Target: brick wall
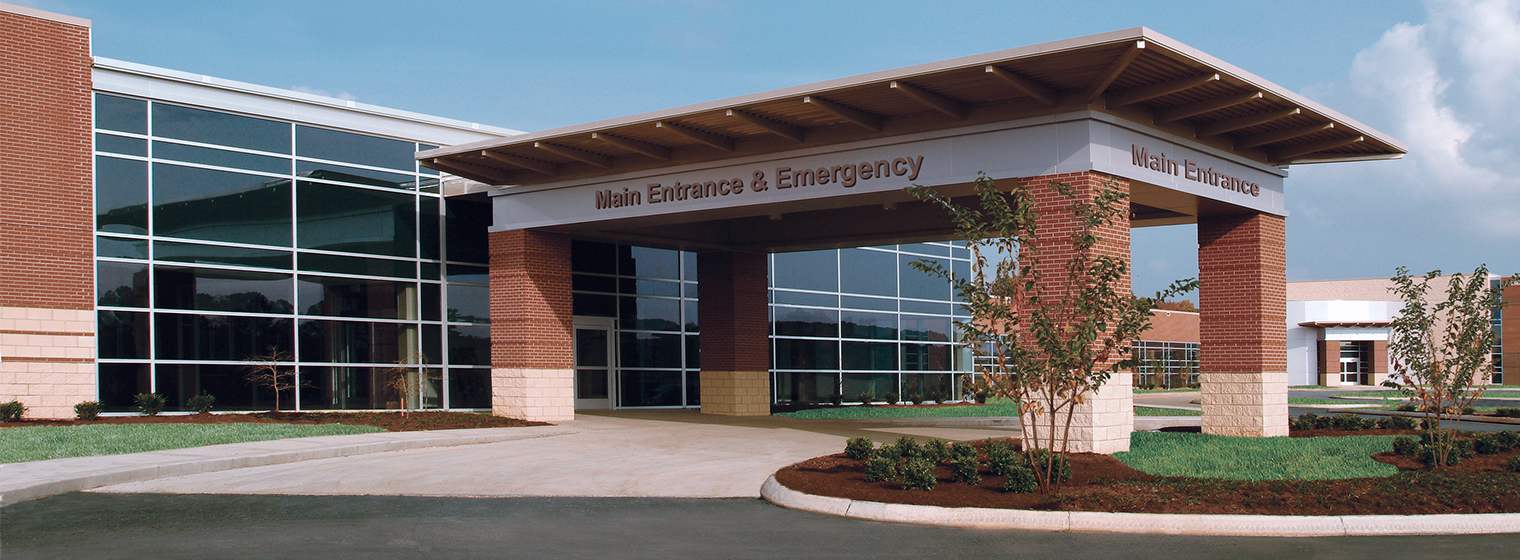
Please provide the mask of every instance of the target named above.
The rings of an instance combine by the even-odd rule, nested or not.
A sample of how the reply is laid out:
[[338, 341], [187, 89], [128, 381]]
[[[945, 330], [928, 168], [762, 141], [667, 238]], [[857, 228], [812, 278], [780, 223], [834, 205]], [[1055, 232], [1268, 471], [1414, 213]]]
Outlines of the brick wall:
[[1502, 346], [1502, 363], [1504, 367], [1504, 383], [1509, 384], [1520, 383], [1520, 284], [1507, 286], [1502, 293], [1503, 301], [1507, 303], [1502, 312], [1500, 341]]
[[492, 414], [541, 421], [571, 420], [574, 416], [573, 335], [570, 268], [570, 240], [563, 235], [525, 230], [489, 233], [492, 349]]
[[1200, 286], [1200, 381], [1202, 386], [1203, 432], [1212, 434], [1242, 436], [1287, 436], [1285, 218], [1261, 213], [1216, 216], [1200, 216], [1198, 223]]
[[710, 414], [737, 415], [768, 415], [770, 400], [769, 318], [767, 284], [767, 259], [764, 253], [705, 252], [698, 254], [698, 278], [701, 296], [699, 311], [701, 358], [700, 389], [702, 412]]
[[28, 406], [29, 417], [56, 418], [73, 416], [72, 405], [96, 398], [93, 257], [92, 96], [89, 22], [19, 7], [0, 7], [0, 99], [0, 401], [19, 400]]

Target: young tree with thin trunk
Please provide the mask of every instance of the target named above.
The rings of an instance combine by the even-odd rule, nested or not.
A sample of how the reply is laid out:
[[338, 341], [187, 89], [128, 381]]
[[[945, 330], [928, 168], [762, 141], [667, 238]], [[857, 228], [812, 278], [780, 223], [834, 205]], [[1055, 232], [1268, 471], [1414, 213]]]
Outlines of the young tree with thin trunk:
[[417, 403], [416, 409], [423, 409], [421, 400], [426, 384], [439, 380], [438, 375], [429, 373], [426, 367], [426, 355], [418, 351], [416, 366], [410, 365], [405, 357], [385, 371], [386, 379], [385, 386], [398, 396], [402, 417], [406, 416], [413, 402]]
[[1475, 385], [1476, 380], [1491, 375], [1494, 368], [1491, 357], [1495, 334], [1491, 322], [1494, 311], [1503, 307], [1502, 290], [1516, 281], [1515, 275], [1492, 283], [1485, 265], [1481, 265], [1469, 276], [1453, 274], [1447, 286], [1446, 300], [1431, 304], [1429, 300], [1431, 282], [1441, 275], [1439, 270], [1432, 271], [1417, 280], [1409, 276], [1407, 268], [1397, 267], [1392, 290], [1405, 304], [1393, 323], [1388, 352], [1395, 373], [1382, 384], [1399, 390], [1418, 402], [1432, 436], [1433, 467], [1451, 465], [1457, 425], [1463, 410], [1482, 396], [1483, 388]]
[[[1155, 303], [1197, 288], [1195, 280], [1179, 281], [1153, 298], [1142, 298], [1116, 288], [1128, 273], [1127, 259], [1099, 253], [1100, 231], [1128, 209], [1128, 194], [1105, 184], [1089, 197], [1079, 196], [1070, 185], [1052, 181], [1048, 186], [1066, 199], [1077, 227], [1068, 237], [1072, 251], [1055, 278], [1043, 276], [1033, 192], [1020, 183], [1005, 192], [983, 174], [975, 183], [977, 206], [962, 206], [929, 188], [916, 185], [907, 189], [913, 196], [946, 207], [972, 258], [969, 278], [956, 277], [935, 261], [913, 262], [915, 268], [950, 280], [972, 319], [958, 322], [964, 342], [982, 357], [976, 368], [992, 395], [1019, 402], [1024, 453], [1033, 466], [1041, 491], [1049, 491], [1058, 486], [1060, 465], [1069, 449], [1071, 426], [1077, 407], [1119, 371], [1135, 367], [1131, 342], [1148, 327]], [[1057, 453], [1036, 453], [1041, 448]]]
[[254, 356], [245, 363], [245, 376], [248, 382], [256, 386], [271, 389], [274, 394], [273, 412], [280, 412], [280, 393], [290, 391], [300, 388], [312, 386], [308, 380], [299, 380], [293, 368], [280, 364], [292, 361], [291, 354], [271, 346], [264, 353]]

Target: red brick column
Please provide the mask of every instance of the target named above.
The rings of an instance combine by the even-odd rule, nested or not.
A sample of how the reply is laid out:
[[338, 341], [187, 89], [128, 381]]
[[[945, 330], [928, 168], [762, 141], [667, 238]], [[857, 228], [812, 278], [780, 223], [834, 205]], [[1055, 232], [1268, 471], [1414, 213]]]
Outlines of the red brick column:
[[28, 417], [72, 418], [74, 404], [96, 398], [93, 238], [92, 83], [89, 21], [15, 6], [0, 7], [0, 141], [0, 401], [20, 400], [29, 408]]
[[489, 233], [492, 360], [492, 414], [541, 421], [573, 420], [574, 414], [570, 249], [570, 239], [564, 235], [524, 230]]
[[770, 415], [769, 317], [767, 287], [767, 255], [762, 253], [706, 252], [698, 254], [698, 276], [700, 296], [699, 313], [701, 356], [700, 391], [702, 413], [743, 416]]
[[1198, 222], [1201, 326], [1200, 372], [1204, 433], [1241, 436], [1287, 436], [1285, 218], [1264, 213], [1200, 217]]
[[[1102, 186], [1107, 185], [1128, 194], [1128, 180], [1094, 172], [1083, 172], [1027, 178], [1021, 181], [1035, 194], [1035, 209], [1039, 214], [1037, 229], [1040, 260], [1037, 269], [1044, 279], [1047, 297], [1053, 300], [1063, 295], [1067, 263], [1075, 254], [1070, 236], [1079, 229], [1069, 208], [1072, 201], [1054, 190], [1049, 183], [1056, 181], [1069, 185], [1080, 199], [1091, 200]], [[1076, 452], [1114, 453], [1129, 450], [1130, 434], [1133, 430], [1132, 373], [1124, 372], [1115, 375], [1093, 395], [1088, 395], [1075, 411], [1070, 432], [1069, 450]], [[1121, 212], [1112, 224], [1094, 232], [1101, 237], [1094, 250], [1096, 254], [1130, 259], [1130, 225], [1128, 212]], [[1114, 287], [1120, 293], [1130, 293], [1130, 277], [1127, 273]], [[1026, 416], [1023, 421], [1048, 426], [1048, 417]], [[1124, 356], [1114, 356], [1113, 361], [1120, 361]]]

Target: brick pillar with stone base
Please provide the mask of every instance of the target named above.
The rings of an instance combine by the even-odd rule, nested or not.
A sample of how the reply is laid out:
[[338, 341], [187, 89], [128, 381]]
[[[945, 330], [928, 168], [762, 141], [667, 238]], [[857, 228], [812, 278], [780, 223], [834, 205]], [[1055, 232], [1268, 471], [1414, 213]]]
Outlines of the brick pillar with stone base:
[[571, 299], [570, 240], [566, 236], [529, 230], [516, 230], [489, 233], [492, 376], [492, 414], [536, 421], [574, 420], [573, 329]]
[[[1040, 260], [1038, 267], [1048, 299], [1061, 298], [1066, 276], [1065, 265], [1074, 255], [1071, 237], [1078, 227], [1070, 210], [1071, 199], [1057, 193], [1050, 184], [1053, 180], [1069, 185], [1078, 198], [1091, 199], [1104, 184], [1128, 193], [1130, 184], [1124, 179], [1094, 172], [1084, 172], [1027, 178], [1022, 180], [1035, 196], [1035, 209], [1039, 214], [1037, 229]], [[1121, 372], [1114, 375], [1093, 394], [1086, 395], [1073, 414], [1068, 451], [1075, 452], [1114, 453], [1128, 451], [1133, 422], [1132, 373]], [[1094, 248], [1094, 256], [1107, 255], [1130, 260], [1130, 224], [1128, 212], [1120, 212], [1111, 224], [1094, 231], [1101, 238]], [[1033, 422], [1042, 438], [1051, 420], [1045, 415], [1026, 415], [1021, 421]], [[1130, 275], [1126, 274], [1112, 286], [1120, 294], [1130, 294]], [[1057, 418], [1057, 430], [1064, 429], [1064, 418]], [[1118, 361], [1125, 357], [1116, 355], [1111, 360]]]
[[1288, 435], [1286, 333], [1285, 218], [1265, 213], [1199, 217], [1198, 226], [1200, 285], [1200, 380], [1202, 388], [1202, 432], [1219, 435], [1266, 437]]
[[770, 414], [769, 343], [767, 281], [767, 255], [762, 253], [722, 252], [698, 253], [698, 275], [700, 296], [699, 317], [701, 353], [700, 394], [702, 413], [738, 416], [761, 416]]

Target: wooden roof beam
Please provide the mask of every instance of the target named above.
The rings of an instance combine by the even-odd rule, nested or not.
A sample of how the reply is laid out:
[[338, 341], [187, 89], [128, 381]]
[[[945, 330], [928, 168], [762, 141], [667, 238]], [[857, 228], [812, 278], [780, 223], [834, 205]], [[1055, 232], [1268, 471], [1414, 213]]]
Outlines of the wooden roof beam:
[[1332, 121], [1265, 133], [1240, 139], [1234, 143], [1234, 148], [1238, 150], [1251, 148], [1300, 137], [1327, 130], [1332, 130], [1336, 127]]
[[1174, 80], [1114, 93], [1107, 97], [1107, 107], [1114, 108], [1141, 102], [1186, 90], [1212, 82], [1219, 81], [1222, 77], [1217, 73], [1211, 73]]
[[1267, 123], [1273, 121], [1301, 114], [1302, 109], [1294, 107], [1255, 115], [1251, 115], [1227, 120], [1200, 124], [1195, 129], [1195, 136], [1200, 138], [1222, 134]]
[[807, 96], [803, 98], [803, 102], [811, 105], [873, 132], [881, 132], [883, 118], [877, 115], [838, 104], [816, 96]]
[[806, 132], [804, 128], [792, 125], [744, 111], [731, 109], [726, 112], [727, 116], [733, 117], [771, 133], [794, 142], [800, 143], [804, 142]]
[[631, 151], [662, 161], [671, 161], [671, 150], [665, 147], [629, 139], [601, 132], [595, 132], [591, 135], [594, 140], [598, 140], [610, 145]]
[[538, 149], [564, 157], [590, 164], [603, 169], [610, 169], [613, 164], [613, 157], [569, 147], [542, 142], [536, 142], [532, 145]]
[[988, 64], [985, 68], [985, 73], [996, 77], [1033, 98], [1047, 105], [1054, 106], [1059, 105], [1059, 97], [1057, 92], [1053, 89], [1016, 74]]
[[1138, 40], [1107, 67], [1082, 93], [1081, 99], [1085, 103], [1090, 103], [1103, 93], [1112, 82], [1126, 69], [1128, 65], [1136, 59], [1146, 47], [1144, 40]]
[[518, 167], [528, 170], [551, 176], [559, 176], [558, 166], [555, 164], [509, 154], [488, 150], [481, 150], [480, 155]]
[[680, 136], [728, 152], [735, 152], [735, 141], [731, 138], [666, 121], [659, 121], [655, 126]]
[[943, 96], [911, 85], [904, 82], [892, 81], [889, 85], [890, 89], [897, 91], [909, 98], [927, 107], [935, 110], [957, 120], [965, 120], [967, 112], [966, 105]]
[[1286, 147], [1281, 150], [1269, 152], [1269, 160], [1276, 162], [1287, 162], [1298, 157], [1345, 146], [1366, 140], [1364, 136], [1352, 136], [1348, 137], [1336, 138], [1295, 146]]
[[509, 177], [500, 171], [483, 166], [439, 158], [433, 158], [427, 162], [427, 166], [461, 177], [493, 185], [501, 185], [510, 183]]
[[1183, 105], [1160, 110], [1155, 113], [1153, 120], [1155, 124], [1164, 124], [1234, 106], [1265, 97], [1262, 91], [1255, 91], [1246, 93]]

